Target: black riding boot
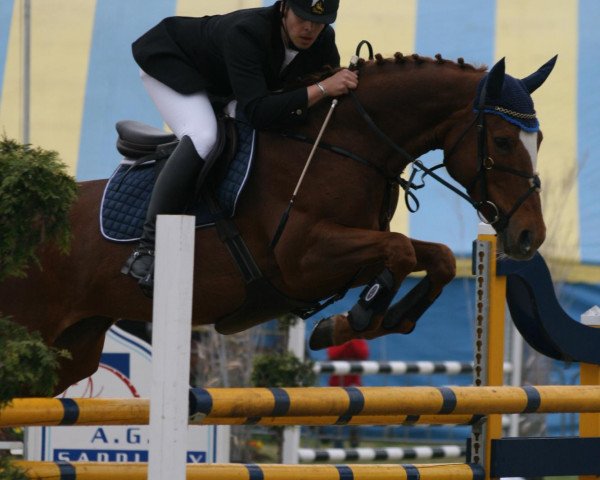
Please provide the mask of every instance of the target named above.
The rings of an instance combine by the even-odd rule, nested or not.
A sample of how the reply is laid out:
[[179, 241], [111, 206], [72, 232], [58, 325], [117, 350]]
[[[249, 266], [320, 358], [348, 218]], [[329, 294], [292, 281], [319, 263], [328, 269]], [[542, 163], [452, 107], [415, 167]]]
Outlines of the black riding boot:
[[130, 256], [121, 270], [123, 274], [130, 275], [137, 280], [144, 293], [151, 298], [153, 291], [154, 253], [156, 230], [156, 215], [161, 214], [178, 214], [183, 212], [199, 180], [198, 176], [205, 165], [205, 161], [198, 154], [189, 136], [184, 136], [166, 162], [155, 183], [149, 204], [141, 238], [138, 245]]

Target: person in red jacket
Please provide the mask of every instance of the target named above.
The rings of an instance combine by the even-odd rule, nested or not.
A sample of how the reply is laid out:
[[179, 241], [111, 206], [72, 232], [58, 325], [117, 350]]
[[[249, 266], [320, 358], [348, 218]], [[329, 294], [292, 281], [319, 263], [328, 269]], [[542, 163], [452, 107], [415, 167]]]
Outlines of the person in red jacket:
[[[367, 360], [369, 356], [369, 349], [366, 340], [362, 339], [353, 339], [341, 345], [329, 347], [327, 350], [328, 359], [331, 361], [338, 360], [348, 361]], [[332, 375], [329, 380], [329, 386], [341, 386], [345, 387], [350, 386], [362, 386], [361, 376], [356, 374], [349, 374], [345, 375]]]
[[[339, 360], [348, 361], [367, 360], [369, 357], [369, 350], [368, 343], [363, 339], [353, 339], [341, 345], [329, 347], [327, 350], [328, 360], [333, 361]], [[355, 374], [349, 374], [345, 375], [332, 375], [329, 380], [329, 385], [346, 387], [357, 386], [362, 386], [362, 382], [361, 375]], [[349, 443], [351, 448], [355, 448], [359, 446], [359, 430], [358, 426], [349, 426]], [[336, 448], [341, 448], [343, 443], [341, 439], [336, 439], [335, 444]]]

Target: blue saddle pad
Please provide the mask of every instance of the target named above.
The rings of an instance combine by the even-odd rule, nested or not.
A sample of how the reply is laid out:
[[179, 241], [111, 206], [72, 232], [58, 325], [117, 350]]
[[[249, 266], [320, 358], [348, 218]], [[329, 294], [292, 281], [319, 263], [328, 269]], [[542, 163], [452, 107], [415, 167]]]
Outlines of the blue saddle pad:
[[[103, 195], [100, 212], [100, 226], [102, 234], [106, 239], [117, 242], [132, 242], [140, 239], [147, 210], [156, 177], [154, 161], [147, 162], [127, 172], [133, 162], [129, 159], [124, 159], [107, 182]], [[235, 122], [238, 135], [238, 149], [223, 180], [217, 187], [217, 198], [225, 214], [232, 218], [241, 193], [248, 179], [254, 155], [256, 131], [249, 125], [241, 122]], [[202, 201], [196, 206], [196, 227], [204, 227], [214, 225], [214, 220], [207, 207]]]

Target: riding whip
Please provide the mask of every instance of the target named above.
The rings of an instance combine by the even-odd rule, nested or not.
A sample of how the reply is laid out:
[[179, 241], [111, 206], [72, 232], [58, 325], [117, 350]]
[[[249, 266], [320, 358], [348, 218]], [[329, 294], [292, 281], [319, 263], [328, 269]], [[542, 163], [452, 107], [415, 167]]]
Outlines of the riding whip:
[[[307, 160], [306, 164], [294, 191], [292, 197], [286, 210], [282, 216], [270, 245], [271, 250], [275, 248], [282, 234], [288, 220], [298, 192], [305, 175], [310, 164], [324, 132], [330, 120], [332, 114], [338, 104], [338, 100], [334, 99], [331, 104], [330, 109], [324, 122]], [[349, 67], [352, 69], [356, 67], [358, 63], [361, 47], [366, 44], [369, 49], [370, 58], [373, 59], [373, 51], [371, 45], [368, 41], [364, 40], [359, 43], [359, 44], [356, 50], [356, 54], [352, 56]]]
[[274, 236], [270, 244], [271, 249], [275, 248], [282, 234], [288, 220], [290, 212], [293, 207], [298, 192], [320, 142], [324, 132], [338, 103], [338, 99], [334, 99], [331, 104], [330, 108], [314, 144], [308, 158], [294, 191], [291, 199], [286, 210], [283, 214]]

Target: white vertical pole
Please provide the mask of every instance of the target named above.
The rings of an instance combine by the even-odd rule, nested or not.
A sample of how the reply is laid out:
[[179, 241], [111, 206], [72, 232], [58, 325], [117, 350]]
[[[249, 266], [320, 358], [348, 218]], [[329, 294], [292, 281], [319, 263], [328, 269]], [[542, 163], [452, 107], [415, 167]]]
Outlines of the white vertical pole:
[[288, 351], [292, 353], [299, 359], [303, 361], [305, 358], [305, 321], [298, 317], [296, 319], [296, 323], [289, 328], [288, 345]]
[[30, 138], [31, 84], [31, 0], [23, 0], [23, 78], [22, 83], [23, 91], [22, 104], [22, 127], [23, 131], [22, 136], [22, 144], [30, 144]]
[[[284, 428], [283, 440], [282, 462], [285, 464], [299, 464], [299, 453], [301, 430], [301, 426], [290, 426]], [[299, 360], [304, 360], [305, 356], [305, 322], [298, 317], [295, 324], [289, 328], [288, 345], [288, 351], [294, 354]]]
[[148, 478], [152, 480], [184, 480], [186, 476], [188, 425], [188, 398], [190, 367], [191, 319], [192, 305], [194, 252], [194, 216], [172, 216], [158, 215], [157, 220], [157, 231], [153, 315], [152, 383], [150, 405], [150, 436]]

